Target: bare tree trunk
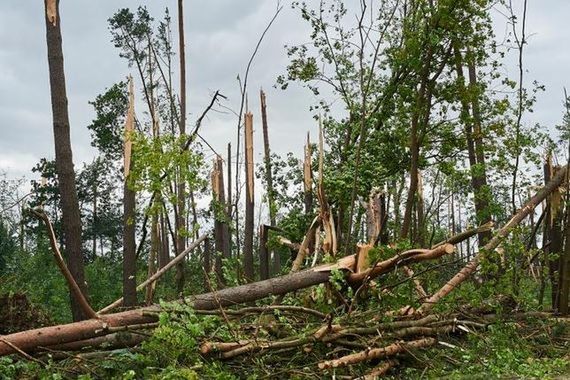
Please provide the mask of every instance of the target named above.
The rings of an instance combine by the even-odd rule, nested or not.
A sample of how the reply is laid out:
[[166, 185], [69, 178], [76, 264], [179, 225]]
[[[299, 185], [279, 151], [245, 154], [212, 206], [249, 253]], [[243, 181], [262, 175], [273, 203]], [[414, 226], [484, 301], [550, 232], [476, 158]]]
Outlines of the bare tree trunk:
[[167, 223], [165, 219], [164, 210], [161, 210], [160, 219], [160, 229], [161, 245], [161, 249], [159, 257], [159, 268], [162, 269], [170, 260], [169, 240], [168, 236], [166, 223]]
[[310, 140], [310, 135], [311, 134], [307, 133], [307, 140], [304, 151], [303, 173], [304, 181], [304, 201], [305, 215], [309, 216], [312, 211], [313, 205], [313, 200], [312, 185], [313, 181], [312, 170], [311, 145]]
[[230, 225], [232, 218], [232, 158], [231, 154], [232, 150], [231, 147], [231, 143], [228, 143], [227, 148], [227, 205], [228, 227], [227, 226], [228, 232], [229, 256], [231, 257], [232, 253], [232, 228], [231, 230]]
[[135, 229], [135, 205], [136, 207], [135, 193], [129, 186], [128, 181], [131, 163], [131, 155], [132, 143], [130, 134], [134, 131], [134, 88], [132, 78], [129, 79], [129, 106], [125, 129], [124, 168], [124, 184], [123, 195], [124, 193], [123, 206], [124, 211], [123, 218], [123, 294], [124, 306], [133, 306], [137, 303], [136, 286], [136, 252]]
[[[186, 132], [186, 78], [185, 55], [184, 17], [183, 6], [183, 0], [178, 0], [178, 28], [179, 42], [180, 76], [180, 119], [179, 130], [182, 137]], [[176, 228], [176, 250], [177, 254], [181, 253], [185, 248], [186, 244], [185, 233], [184, 229], [186, 224], [185, 219], [186, 195], [185, 183], [182, 178], [178, 178], [177, 191], [177, 218], [175, 222]], [[176, 268], [176, 287], [179, 294], [183, 292], [185, 282], [184, 265], [184, 261], [181, 261]]]
[[254, 280], [253, 247], [254, 215], [254, 173], [253, 150], [253, 116], [249, 111], [245, 115], [245, 135], [244, 139], [245, 145], [245, 157], [246, 189], [245, 212], [244, 241], [243, 261], [244, 259], [244, 274], [247, 281], [250, 282]]
[[[64, 60], [62, 47], [61, 22], [59, 11], [59, 0], [55, 4], [55, 12], [54, 19], [48, 18], [48, 4], [46, 0], [45, 7], [46, 36], [53, 123], [56, 168], [58, 177], [58, 184], [61, 196], [62, 220], [66, 255], [69, 269], [84, 295], [87, 295], [84, 271], [84, 260], [81, 248], [81, 220], [77, 195], [72, 153], [64, 67]], [[70, 295], [73, 319], [77, 321], [85, 318], [76, 298]]]
[[[275, 192], [273, 184], [272, 165], [271, 160], [268, 130], [266, 102], [266, 97], [264, 91], [260, 90], [261, 109], [262, 117], [262, 125], [264, 145], [265, 165], [265, 170], [267, 189], [267, 197], [269, 208], [270, 226], [276, 226], [276, 221], [277, 206], [275, 203]], [[273, 258], [273, 268], [274, 273], [280, 273], [280, 261], [279, 252], [273, 249], [270, 254]], [[269, 230], [265, 230], [266, 238]], [[262, 227], [260, 225], [260, 232]]]
[[570, 261], [570, 210], [567, 209], [570, 204], [567, 200], [566, 205], [565, 232], [565, 245], [564, 252], [560, 258], [560, 273], [559, 286], [560, 290], [559, 294], [558, 311], [563, 315], [568, 315], [570, 311]]
[[229, 219], [226, 213], [227, 209], [227, 206], [225, 202], [223, 172], [223, 165], [221, 157], [217, 156], [214, 160], [214, 165], [211, 178], [212, 178], [213, 206], [215, 220], [214, 223], [214, 236], [216, 256], [216, 271], [219, 283], [223, 284], [222, 262], [221, 258], [229, 258], [230, 254], [229, 237]]
[[269, 278], [269, 254], [267, 246], [268, 238], [268, 229], [266, 225], [262, 224], [259, 227], [259, 243], [260, 271], [260, 280], [265, 280]]
[[[478, 223], [484, 223], [491, 219], [488, 213], [488, 206], [486, 190], [487, 185], [483, 142], [482, 137], [481, 117], [479, 109], [478, 94], [472, 94], [477, 85], [476, 73], [474, 64], [469, 64], [469, 83], [471, 91], [468, 93], [465, 87], [465, 78], [463, 72], [463, 58], [458, 46], [454, 44], [455, 67], [460, 88], [461, 116], [465, 125], [465, 135], [467, 144], [468, 156], [471, 174], [471, 183], [473, 190], [476, 217]], [[483, 247], [492, 237], [491, 231], [486, 231], [479, 234], [478, 239], [479, 247]], [[469, 103], [471, 103], [471, 112], [470, 110]]]

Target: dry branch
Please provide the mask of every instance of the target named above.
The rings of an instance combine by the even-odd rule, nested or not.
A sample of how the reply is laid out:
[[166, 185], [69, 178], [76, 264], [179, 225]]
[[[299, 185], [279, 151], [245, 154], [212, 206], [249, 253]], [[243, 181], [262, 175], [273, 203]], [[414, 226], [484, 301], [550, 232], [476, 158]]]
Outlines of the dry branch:
[[[145, 281], [137, 286], [136, 290], [140, 291], [150, 284], [155, 282], [165, 273], [183, 259], [203, 241], [208, 237], [204, 234], [191, 244], [187, 249], [182, 252], [172, 260], [166, 265]], [[122, 304], [124, 298], [120, 298], [115, 301], [98, 312], [100, 314], [104, 314], [118, 306]]]
[[98, 318], [98, 316], [89, 304], [79, 287], [71, 273], [67, 267], [59, 249], [57, 241], [53, 227], [47, 215], [40, 209], [32, 210], [32, 213], [43, 221], [48, 231], [48, 235], [53, 254], [57, 265], [65, 278], [71, 293], [73, 294], [82, 310], [85, 315], [90, 318]]
[[318, 364], [320, 369], [337, 368], [335, 367], [345, 366], [375, 359], [390, 357], [403, 352], [413, 349], [428, 347], [437, 344], [437, 339], [433, 338], [426, 338], [408, 342], [398, 342], [382, 348], [371, 349], [342, 357], [337, 359], [324, 361]]

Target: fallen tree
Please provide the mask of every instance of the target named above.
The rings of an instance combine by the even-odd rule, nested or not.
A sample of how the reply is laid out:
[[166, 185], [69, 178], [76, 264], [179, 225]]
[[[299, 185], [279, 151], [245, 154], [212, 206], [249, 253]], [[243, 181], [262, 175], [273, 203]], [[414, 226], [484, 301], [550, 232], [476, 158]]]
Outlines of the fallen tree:
[[[321, 266], [279, 277], [199, 295], [191, 296], [182, 301], [196, 310], [214, 310], [262, 299], [272, 295], [282, 295], [301, 289], [328, 282], [334, 270], [344, 271], [347, 281], [352, 284], [358, 284], [368, 279], [372, 279], [403, 265], [410, 265], [419, 261], [432, 260], [453, 252], [453, 245], [445, 243], [428, 250], [417, 249], [399, 253], [391, 258], [377, 263], [370, 268], [358, 273], [353, 273], [356, 265], [356, 255], [344, 257], [335, 264]], [[21, 352], [29, 352], [41, 347], [48, 347], [89, 340], [114, 333], [120, 328], [156, 322], [161, 308], [158, 304], [152, 306], [106, 315], [80, 322], [25, 331], [0, 337], [0, 356]], [[512, 229], [526, 217], [548, 194], [561, 185], [566, 177], [567, 167], [565, 167], [542, 189], [521, 208], [506, 225], [497, 232], [495, 236], [475, 258], [442, 288], [428, 299], [419, 309], [418, 314], [426, 314], [432, 306], [472, 274], [476, 269], [483, 255], [492, 251]], [[469, 237], [469, 234], [461, 234], [461, 238]], [[480, 229], [473, 229], [473, 235]], [[453, 239], [449, 240], [458, 243], [457, 239]]]
[[[153, 305], [148, 307], [111, 314], [101, 315], [97, 318], [74, 323], [48, 327], [11, 334], [1, 337], [0, 344], [0, 356], [12, 354], [16, 352], [13, 345], [23, 351], [31, 351], [40, 346], [45, 347], [60, 345], [71, 342], [82, 341], [112, 333], [112, 328], [156, 322], [161, 309], [159, 305]], [[293, 291], [328, 282], [333, 270], [343, 270], [350, 274], [355, 262], [355, 256], [351, 255], [341, 259], [335, 264], [321, 266], [283, 276], [199, 295], [188, 297], [182, 301], [189, 305], [195, 310], [211, 310], [254, 301], [273, 295], [283, 295]], [[395, 257], [379, 263], [370, 271], [373, 277], [395, 268], [401, 262], [411, 263], [429, 258], [439, 257], [444, 254], [453, 252], [453, 245], [446, 244], [433, 250], [413, 250], [405, 252]]]

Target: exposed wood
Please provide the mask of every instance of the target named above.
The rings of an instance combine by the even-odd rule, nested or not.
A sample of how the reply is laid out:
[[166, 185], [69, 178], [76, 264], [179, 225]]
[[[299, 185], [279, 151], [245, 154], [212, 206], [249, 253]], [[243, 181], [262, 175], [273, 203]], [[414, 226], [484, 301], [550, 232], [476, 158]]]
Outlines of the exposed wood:
[[245, 209], [244, 242], [243, 254], [244, 272], [245, 279], [249, 282], [254, 281], [253, 239], [254, 229], [254, 170], [253, 147], [253, 116], [249, 111], [245, 115], [245, 127], [244, 131], [245, 135], [244, 139], [245, 147], [245, 172], [246, 186]]
[[370, 268], [368, 253], [374, 247], [370, 244], [358, 244], [357, 247], [356, 262], [357, 260], [356, 269], [356, 273], [358, 273], [362, 272]]
[[414, 349], [423, 348], [435, 345], [437, 343], [437, 339], [433, 338], [426, 338], [408, 342], [398, 342], [382, 348], [376, 348], [345, 356], [338, 359], [324, 361], [318, 364], [320, 369], [324, 369], [333, 368], [355, 364], [365, 361], [390, 357], [400, 353]]
[[308, 252], [308, 248], [310, 243], [314, 238], [315, 232], [320, 224], [320, 220], [317, 215], [312, 222], [307, 232], [299, 249], [296, 257], [292, 264], [291, 273], [299, 271]]
[[307, 215], [311, 214], [313, 205], [313, 196], [312, 189], [313, 185], [312, 164], [312, 154], [311, 149], [310, 135], [307, 131], [307, 141], [304, 150], [303, 173], [303, 180], [304, 202], [305, 214]]
[[320, 224], [323, 229], [325, 236], [324, 240], [322, 244], [322, 249], [325, 254], [335, 256], [337, 252], [337, 237], [335, 229], [335, 225], [330, 207], [328, 203], [324, 188], [324, 139], [322, 125], [319, 118], [319, 179], [317, 189], [317, 196], [319, 203], [319, 214]]
[[[183, 302], [198, 310], [216, 310], [220, 308], [251, 302], [273, 295], [283, 295], [290, 292], [323, 283], [328, 282], [333, 270], [341, 270], [347, 272], [347, 281], [352, 282], [361, 274], [351, 274], [349, 269], [355, 266], [355, 256], [351, 255], [344, 258], [332, 265], [325, 265], [307, 270], [283, 276], [208, 293], [187, 297]], [[161, 309], [159, 304], [138, 309], [112, 314], [103, 315], [98, 319], [94, 319], [63, 325], [46, 327], [3, 336], [3, 339], [25, 351], [31, 350], [39, 346], [47, 347], [60, 344], [93, 338], [111, 333], [112, 328], [156, 322]], [[367, 277], [372, 278], [392, 270], [397, 266], [437, 258], [450, 249], [446, 246], [441, 246], [433, 250], [413, 250], [404, 252], [392, 258], [378, 264], [370, 270], [363, 272]], [[9, 345], [0, 343], [0, 356], [11, 354], [15, 350]], [[164, 267], [162, 272], [157, 272], [155, 278], [164, 272]], [[189, 246], [187, 251], [191, 250], [195, 246]]]
[[443, 244], [431, 250], [423, 249], [415, 249], [397, 254], [391, 258], [378, 263], [373, 267], [361, 272], [350, 274], [347, 279], [351, 284], [357, 284], [368, 278], [373, 278], [392, 270], [396, 266], [396, 262], [399, 265], [406, 264], [409, 262], [417, 262], [427, 260], [431, 260], [454, 252], [454, 246], [450, 244]]
[[214, 214], [214, 249], [216, 253], [215, 260], [215, 269], [219, 283], [223, 284], [222, 263], [222, 258], [230, 258], [229, 225], [229, 218], [227, 214], [227, 207], [224, 194], [225, 192], [223, 174], [223, 163], [221, 157], [217, 156], [214, 160], [211, 176], [212, 186], [212, 207]]

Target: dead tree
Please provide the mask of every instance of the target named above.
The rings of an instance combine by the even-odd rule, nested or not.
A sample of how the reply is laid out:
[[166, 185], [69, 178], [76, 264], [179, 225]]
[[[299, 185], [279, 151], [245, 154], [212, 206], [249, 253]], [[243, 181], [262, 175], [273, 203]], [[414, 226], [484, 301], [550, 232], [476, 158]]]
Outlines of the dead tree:
[[212, 175], [211, 174], [213, 199], [212, 205], [215, 219], [214, 224], [214, 241], [216, 254], [215, 267], [219, 283], [223, 283], [222, 264], [222, 258], [229, 258], [230, 254], [229, 229], [229, 219], [226, 213], [227, 209], [224, 193], [223, 165], [221, 157], [217, 156], [214, 160]]
[[246, 187], [245, 210], [244, 243], [243, 257], [244, 265], [244, 274], [247, 281], [250, 282], [254, 280], [253, 240], [254, 226], [254, 171], [253, 148], [253, 116], [249, 111], [245, 115], [245, 134], [244, 138], [245, 146], [245, 171]]

